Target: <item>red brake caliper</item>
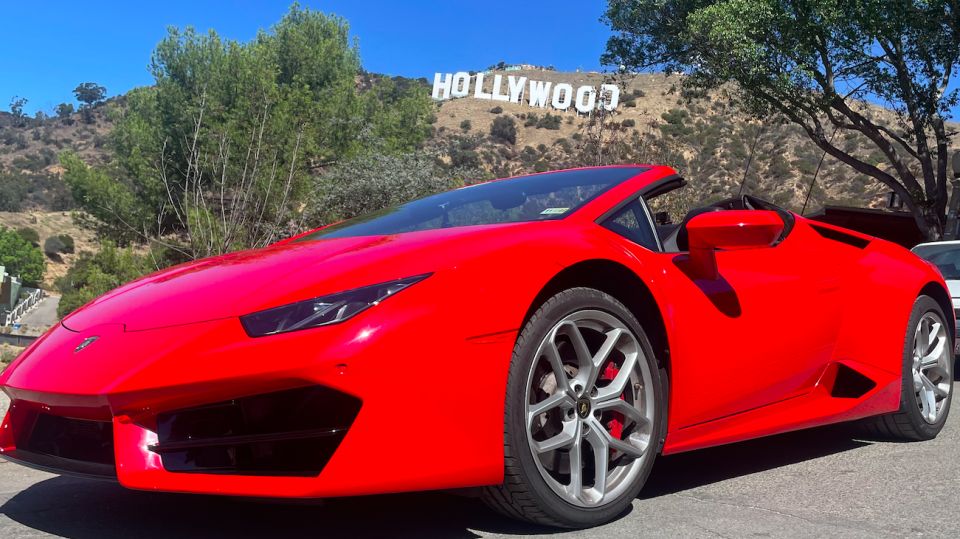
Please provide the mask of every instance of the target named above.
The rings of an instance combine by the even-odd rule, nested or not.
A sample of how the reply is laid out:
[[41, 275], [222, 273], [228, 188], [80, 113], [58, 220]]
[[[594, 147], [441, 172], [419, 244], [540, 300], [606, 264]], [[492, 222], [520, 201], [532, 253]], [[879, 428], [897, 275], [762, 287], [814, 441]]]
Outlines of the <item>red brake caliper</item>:
[[[624, 424], [624, 416], [618, 412], [612, 412], [610, 420], [605, 424], [609, 432], [612, 437], [619, 440], [622, 436]], [[601, 379], [608, 381], [613, 381], [619, 372], [619, 368], [611, 362], [612, 363], [608, 363], [601, 375]], [[623, 399], [622, 394], [619, 398]]]

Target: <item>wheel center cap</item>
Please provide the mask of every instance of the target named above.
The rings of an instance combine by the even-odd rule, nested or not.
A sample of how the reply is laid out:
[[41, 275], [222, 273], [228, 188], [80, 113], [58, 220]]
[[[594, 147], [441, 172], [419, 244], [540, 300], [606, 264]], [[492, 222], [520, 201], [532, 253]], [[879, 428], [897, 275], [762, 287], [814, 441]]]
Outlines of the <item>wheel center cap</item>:
[[581, 399], [577, 401], [576, 407], [579, 418], [584, 419], [590, 415], [591, 407], [590, 401], [587, 399]]

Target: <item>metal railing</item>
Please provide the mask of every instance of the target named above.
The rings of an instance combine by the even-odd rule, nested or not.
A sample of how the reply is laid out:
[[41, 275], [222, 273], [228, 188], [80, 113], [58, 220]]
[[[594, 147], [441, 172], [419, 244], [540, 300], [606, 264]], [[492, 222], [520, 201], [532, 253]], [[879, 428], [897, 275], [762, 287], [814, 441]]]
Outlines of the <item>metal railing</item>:
[[43, 297], [43, 289], [35, 289], [24, 298], [17, 303], [13, 310], [6, 314], [0, 319], [3, 323], [0, 326], [9, 326], [17, 322], [24, 315], [41, 301]]

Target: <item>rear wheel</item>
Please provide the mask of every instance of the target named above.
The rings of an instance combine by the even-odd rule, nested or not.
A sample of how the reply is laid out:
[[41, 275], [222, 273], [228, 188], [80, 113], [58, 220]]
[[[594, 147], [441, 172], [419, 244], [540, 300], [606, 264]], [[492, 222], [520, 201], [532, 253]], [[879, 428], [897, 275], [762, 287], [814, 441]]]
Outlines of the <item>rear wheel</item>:
[[648, 341], [637, 319], [617, 299], [595, 289], [575, 288], [561, 292], [546, 302], [526, 324], [516, 344], [510, 369], [505, 408], [505, 484], [485, 489], [484, 500], [492, 507], [508, 515], [546, 525], [581, 528], [609, 521], [625, 510], [645, 483], [659, 446], [661, 390], [658, 367]]
[[946, 318], [938, 303], [928, 296], [920, 296], [915, 303], [910, 317], [904, 349], [902, 386], [900, 408], [897, 412], [865, 420], [863, 424], [868, 432], [879, 437], [912, 441], [928, 440], [937, 436], [947, 419], [953, 391], [953, 329], [945, 322]]

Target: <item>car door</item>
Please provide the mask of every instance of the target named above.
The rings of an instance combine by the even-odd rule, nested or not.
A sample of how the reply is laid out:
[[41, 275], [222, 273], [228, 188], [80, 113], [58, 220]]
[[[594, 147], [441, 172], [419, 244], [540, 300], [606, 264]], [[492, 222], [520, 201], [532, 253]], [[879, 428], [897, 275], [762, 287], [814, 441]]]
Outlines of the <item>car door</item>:
[[[802, 236], [811, 233], [808, 229], [793, 232], [785, 222], [788, 234], [771, 247], [715, 252], [720, 278], [711, 280], [694, 277], [685, 268], [686, 253], [659, 253], [654, 256], [660, 262], [664, 294], [669, 295], [663, 318], [670, 329], [671, 426], [681, 428], [732, 415], [798, 396], [810, 391], [829, 362], [838, 331], [840, 312], [839, 297], [840, 283], [831, 277], [827, 264]], [[656, 245], [642, 245], [628, 236], [641, 249], [656, 251]], [[611, 222], [623, 222], [624, 216], [619, 213], [610, 217]], [[616, 227], [604, 225], [624, 236]]]

